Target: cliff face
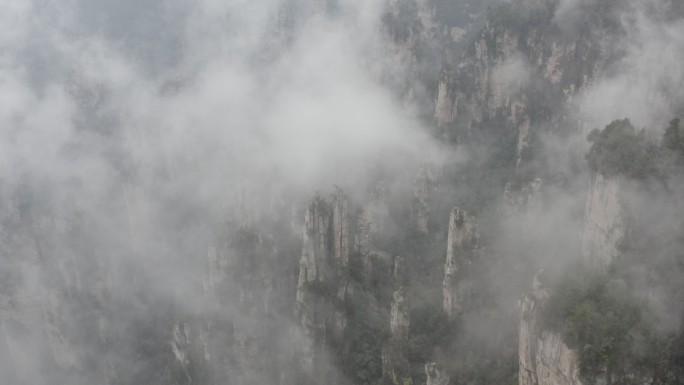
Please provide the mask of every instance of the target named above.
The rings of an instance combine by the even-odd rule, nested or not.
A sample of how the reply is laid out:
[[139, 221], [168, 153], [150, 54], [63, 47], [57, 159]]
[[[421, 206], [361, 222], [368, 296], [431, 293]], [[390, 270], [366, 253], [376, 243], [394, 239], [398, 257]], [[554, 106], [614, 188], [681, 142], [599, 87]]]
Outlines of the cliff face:
[[533, 292], [527, 295], [521, 303], [521, 314], [519, 334], [519, 385], [581, 385], [577, 363], [577, 355], [575, 351], [567, 347], [558, 333], [542, 330], [540, 323], [541, 310], [548, 295], [546, 291], [538, 282], [536, 277]]
[[[570, 384], [575, 385], [580, 384], [577, 356], [577, 352], [566, 345], [559, 333], [543, 329], [541, 322], [541, 311], [548, 294], [539, 282], [538, 277], [534, 277], [533, 292], [526, 296], [521, 305], [521, 316], [519, 334], [519, 357], [520, 361], [519, 380], [520, 385]], [[598, 172], [592, 172], [586, 193], [582, 241], [582, 253], [585, 260], [589, 265], [601, 270], [607, 270], [611, 261], [619, 252], [619, 248], [625, 237], [627, 229], [626, 218], [628, 211], [625, 193], [629, 187], [627, 180], [622, 177], [606, 177]]]
[[167, 364], [167, 369], [177, 383], [220, 383], [229, 381], [242, 385], [277, 383], [280, 373], [286, 373], [291, 356], [278, 346], [286, 341], [273, 338], [272, 334], [285, 335], [288, 326], [277, 321], [278, 317], [283, 317], [290, 314], [291, 308], [284, 309], [281, 304], [294, 301], [295, 277], [289, 266], [292, 262], [275, 248], [273, 238], [266, 233], [255, 230], [252, 223], [242, 221], [231, 225], [218, 234], [207, 249], [203, 261], [205, 267], [201, 276], [201, 293], [195, 300], [197, 304], [194, 308], [171, 311], [160, 319], [161, 324], [155, 327], [168, 329], [161, 336], [167, 340], [173, 360]]
[[392, 58], [392, 65], [383, 67], [376, 76], [394, 90], [406, 106], [419, 109], [417, 113], [428, 120], [435, 112], [434, 99], [441, 60], [448, 57], [450, 61], [462, 52], [466, 42], [480, 26], [486, 3], [463, 0], [452, 0], [447, 2], [440, 0], [392, 0], [387, 2], [388, 8], [383, 17], [383, 29], [385, 36], [387, 54]]
[[[409, 358], [419, 350], [428, 351], [426, 360], [437, 360], [437, 345], [411, 347], [409, 328], [421, 324], [412, 320], [410, 302], [424, 299], [411, 297], [405, 274], [426, 275], [411, 280], [435, 280], [429, 272], [445, 267], [441, 288], [439, 271], [429, 294], [440, 310], [452, 321], [466, 308], [470, 286], [469, 267], [480, 251], [479, 227], [474, 217], [458, 207], [453, 209], [448, 222], [446, 259], [440, 250], [436, 261], [420, 254], [429, 247], [410, 245], [414, 265], [424, 264], [422, 273], [402, 272], [402, 259], [381, 249], [377, 240], [404, 234], [391, 217], [387, 185], [375, 180], [370, 196], [358, 203], [358, 213], [339, 189], [329, 197], [314, 196], [301, 211], [294, 199], [283, 203], [296, 219], [269, 222], [264, 217], [271, 213], [268, 200], [244, 192], [234, 221], [225, 219], [231, 214], [205, 215], [217, 221], [194, 233], [197, 222], [187, 225], [187, 218], [177, 218], [167, 227], [170, 213], [194, 211], [168, 202], [155, 208], [136, 204], [146, 186], [128, 185], [116, 207], [129, 218], [107, 224], [117, 228], [127, 221], [127, 234], [104, 251], [82, 243], [84, 237], [110, 244], [92, 235], [98, 228], [83, 220], [84, 213], [33, 212], [18, 198], [9, 198], [0, 210], [1, 263], [0, 286], [0, 373], [8, 373], [8, 383], [18, 383], [38, 371], [84, 377], [83, 383], [123, 384], [127, 383], [168, 384], [212, 383], [300, 385], [310, 383], [341, 384], [330, 363], [339, 364], [330, 354], [330, 345], [338, 349], [334, 354], [346, 355], [352, 349], [345, 344], [353, 315], [348, 307], [362, 290], [374, 313], [389, 334], [377, 350], [354, 354], [353, 369], [377, 368], [387, 385], [411, 381]], [[386, 21], [398, 23], [387, 30], [395, 62], [407, 63], [400, 73], [381, 73], [406, 102], [426, 96], [430, 90], [414, 77], [431, 66], [418, 61], [425, 48], [444, 51], [444, 62], [431, 111], [438, 128], [456, 142], [478, 137], [479, 130], [514, 138], [516, 168], [524, 164], [536, 130], [552, 130], [564, 125], [566, 106], [597, 77], [606, 59], [590, 29], [561, 34], [552, 24], [551, 1], [530, 1], [545, 16], [517, 22], [494, 14], [458, 63], [450, 48], [460, 40], [465, 30], [438, 22], [439, 16], [429, 0], [390, 1]], [[519, 336], [519, 383], [526, 385], [579, 385], [576, 353], [564, 344], [559, 334], [542, 330], [538, 319], [548, 293], [537, 285], [522, 303]], [[623, 181], [593, 174], [586, 202], [582, 249], [586, 259], [605, 270], [625, 237], [624, 211], [618, 198]], [[420, 234], [417, 243], [438, 240], [447, 223], [431, 223], [431, 201], [442, 176], [442, 170], [427, 164], [417, 170], [402, 205], [411, 207], [407, 220]], [[533, 213], [541, 209], [541, 179], [534, 179], [515, 192], [509, 183], [504, 192], [504, 212]], [[447, 385], [451, 379], [442, 364], [430, 363], [425, 366], [426, 385]], [[314, 0], [302, 2], [310, 13], [334, 12], [336, 1]], [[129, 251], [135, 263], [115, 267], [112, 260]], [[155, 367], [139, 369], [135, 360], [144, 354]], [[154, 221], [164, 222], [158, 228], [177, 230], [171, 234], [153, 233]], [[176, 174], [177, 161], [170, 158], [168, 168], [159, 174]], [[192, 248], [173, 238], [192, 233]], [[103, 352], [103, 362], [93, 362], [92, 352]], [[155, 197], [161, 188], [155, 185], [146, 192]], [[351, 276], [358, 261], [362, 278]], [[148, 280], [163, 283], [153, 289], [144, 283]], [[93, 94], [92, 106], [99, 105], [100, 96]], [[202, 274], [186, 273], [199, 265]], [[149, 314], [161, 301], [163, 310]], [[116, 280], [130, 287], [111, 287]], [[40, 379], [32, 383], [49, 384], [51, 379]]]
[[591, 176], [588, 188], [585, 209], [584, 229], [582, 236], [582, 252], [586, 261], [602, 270], [606, 270], [613, 257], [618, 254], [618, 247], [624, 238], [626, 229], [624, 210], [619, 198], [621, 187], [625, 183], [618, 177], [608, 178], [595, 171]]
[[355, 247], [359, 252], [363, 269], [364, 279], [369, 280], [373, 267], [372, 258], [379, 257], [385, 260], [389, 260], [390, 256], [384, 252], [375, 247], [375, 240], [378, 234], [382, 232], [389, 215], [389, 209], [386, 203], [386, 190], [383, 183], [380, 182], [375, 185], [370, 193], [367, 201], [363, 204], [358, 219], [354, 238], [355, 240]]
[[382, 363], [383, 369], [382, 380], [383, 384], [391, 385], [404, 383], [410, 379], [409, 372], [408, 352], [409, 346], [409, 327], [410, 327], [408, 299], [404, 287], [404, 282], [407, 274], [404, 259], [398, 256], [394, 260], [394, 271], [393, 275], [394, 285], [394, 290], [391, 303], [389, 324], [390, 328], [390, 337], [383, 349], [382, 356]]
[[408, 351], [409, 321], [408, 305], [406, 295], [402, 287], [399, 287], [393, 294], [393, 299], [391, 304], [390, 319], [390, 330], [391, 336], [387, 344], [384, 348], [382, 357], [383, 367], [383, 384], [391, 385], [397, 383], [402, 384], [409, 378], [408, 371], [408, 361], [407, 357]]
[[491, 10], [488, 22], [475, 38], [459, 61], [452, 58], [445, 61], [439, 83], [435, 104], [434, 120], [437, 126], [451, 140], [462, 142], [473, 136], [476, 130], [498, 127], [498, 135], [509, 135], [515, 138], [516, 148], [516, 167], [525, 160], [534, 135], [538, 130], [557, 130], [561, 127], [577, 127], [577, 122], [567, 121], [567, 108], [578, 93], [590, 86], [599, 74], [607, 59], [601, 46], [600, 37], [589, 30], [561, 33], [553, 22], [554, 2], [519, 2]]
[[435, 363], [429, 363], [425, 365], [425, 371], [427, 379], [426, 385], [448, 385], [450, 380], [450, 379], [445, 370]]
[[461, 311], [467, 286], [467, 266], [471, 263], [471, 259], [475, 256], [479, 247], [479, 235], [477, 223], [473, 217], [468, 215], [465, 211], [455, 207], [450, 213], [446, 261], [444, 268], [443, 295], [443, 310], [450, 319], [454, 317]]
[[[582, 28], [565, 29], [557, 24], [554, 17], [559, 1], [514, 1], [490, 11], [487, 24], [475, 37], [459, 60], [447, 57], [442, 69], [435, 101], [434, 122], [448, 141], [467, 144], [482, 143], [488, 148], [506, 147], [505, 159], [515, 182], [506, 186], [504, 194], [503, 214], [522, 214], [531, 220], [543, 209], [542, 194], [542, 180], [534, 176], [545, 176], [544, 184], [553, 187], [555, 175], [531, 174], [546, 168], [535, 163], [542, 136], [547, 133], [578, 133], [582, 123], [575, 111], [574, 101], [600, 77], [611, 58], [605, 46], [606, 36], [600, 24], [605, 22], [591, 15]], [[540, 310], [547, 295], [542, 289], [536, 289], [534, 294], [527, 296], [523, 302], [519, 333], [519, 383], [527, 385], [554, 384], [579, 384], [576, 353], [564, 344], [560, 335], [542, 330], [540, 323]], [[605, 269], [616, 251], [624, 234], [624, 227], [617, 199], [618, 181], [594, 176], [587, 200], [582, 248], [586, 258]], [[450, 316], [459, 311], [458, 279], [459, 262], [448, 251], [444, 283], [444, 312]], [[451, 250], [452, 229], [450, 223], [449, 244]]]
[[504, 189], [502, 210], [504, 214], [510, 215], [515, 213], [532, 214], [539, 213], [543, 206], [542, 191], [543, 182], [540, 178], [536, 178], [533, 181], [525, 185], [518, 191], [513, 190], [510, 183], [506, 184]]
[[325, 375], [319, 362], [326, 340], [330, 334], [341, 336], [346, 324], [346, 318], [344, 312], [334, 307], [335, 300], [344, 302], [347, 295], [347, 283], [345, 273], [349, 263], [349, 236], [347, 198], [339, 188], [329, 202], [317, 195], [307, 204], [304, 226], [302, 256], [300, 262], [295, 309], [295, 313], [304, 335], [304, 339], [300, 359], [301, 368], [306, 375], [316, 378]]

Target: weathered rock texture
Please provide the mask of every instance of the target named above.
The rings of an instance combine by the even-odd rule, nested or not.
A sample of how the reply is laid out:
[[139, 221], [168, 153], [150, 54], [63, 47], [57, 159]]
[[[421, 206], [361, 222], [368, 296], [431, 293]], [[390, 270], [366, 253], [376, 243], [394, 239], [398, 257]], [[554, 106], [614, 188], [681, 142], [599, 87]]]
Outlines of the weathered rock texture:
[[477, 223], [473, 217], [468, 215], [465, 211], [456, 207], [451, 211], [449, 223], [448, 239], [446, 261], [444, 269], [445, 273], [443, 284], [443, 309], [449, 318], [452, 318], [462, 310], [463, 300], [463, 296], [467, 283], [462, 281], [465, 276], [465, 270], [479, 249], [479, 235]]
[[333, 256], [338, 272], [348, 267], [349, 263], [349, 249], [350, 247], [348, 217], [349, 216], [347, 199], [342, 190], [338, 188], [338, 189], [334, 196], [332, 204], [332, 218], [333, 252], [334, 252]]
[[504, 189], [502, 210], [504, 214], [510, 215], [515, 213], [530, 214], [534, 214], [539, 213], [543, 206], [542, 191], [543, 182], [541, 178], [536, 178], [531, 182], [523, 185], [522, 188], [518, 191], [513, 190], [510, 183], [507, 183]]
[[[117, 157], [131, 149], [113, 145], [101, 151], [116, 158], [112, 169], [125, 169], [101, 202], [79, 202], [85, 194], [40, 196], [53, 187], [40, 185], [5, 192], [5, 180], [0, 187], [0, 368], [6, 384], [98, 384], [154, 383], [175, 384], [206, 383], [241, 385], [335, 383], [333, 372], [325, 365], [325, 343], [343, 337], [348, 319], [341, 306], [354, 292], [346, 278], [355, 246], [369, 281], [374, 257], [391, 263], [392, 257], [373, 244], [390, 217], [385, 188], [380, 181], [368, 199], [362, 202], [355, 232], [350, 231], [348, 200], [339, 189], [329, 200], [317, 197], [307, 204], [302, 235], [293, 247], [287, 235], [275, 240], [262, 221], [284, 233], [290, 224], [265, 219], [273, 212], [274, 199], [240, 187], [237, 208], [217, 217], [180, 205], [184, 199], [161, 194], [182, 171], [184, 160], [168, 157], [160, 169], [145, 170], [145, 154]], [[492, 20], [477, 36], [459, 64], [446, 48], [444, 66], [436, 90], [435, 106], [428, 103], [437, 125], [449, 139], [460, 141], [479, 129], [496, 127], [496, 134], [514, 138], [516, 167], [523, 165], [536, 131], [544, 122], [550, 130], [562, 125], [563, 105], [592, 83], [605, 59], [589, 28], [562, 38], [550, 31], [548, 22], [523, 23], [524, 28]], [[387, 28], [395, 60], [380, 69], [378, 77], [395, 88], [406, 102], [428, 95], [420, 75], [425, 67], [418, 57], [445, 41], [455, 43], [461, 39], [464, 29], [439, 24], [428, 0], [390, 1], [388, 15], [400, 28]], [[577, 384], [576, 358], [556, 334], [540, 330], [537, 317], [546, 295], [539, 288], [523, 302], [520, 330], [520, 384]], [[615, 254], [625, 231], [617, 195], [620, 181], [593, 176], [587, 204], [583, 249], [586, 257], [604, 268]], [[443, 310], [450, 318], [462, 311], [467, 266], [480, 247], [475, 219], [456, 207], [451, 213], [443, 288]], [[395, 280], [389, 315], [390, 337], [382, 354], [384, 382], [395, 384], [408, 378], [409, 313], [399, 258], [395, 258]], [[106, 113], [106, 91], [80, 80], [67, 90], [82, 113], [73, 116], [77, 130], [113, 131], [114, 113]], [[430, 232], [430, 196], [440, 172], [428, 166], [419, 170], [414, 187], [414, 222], [422, 233]], [[518, 195], [506, 190], [513, 211], [538, 208], [541, 182], [536, 180]], [[325, 0], [301, 1], [306, 15], [330, 12], [336, 2]], [[429, 385], [444, 385], [450, 380], [435, 364], [425, 366]], [[292, 6], [278, 17], [287, 28], [302, 20]], [[295, 333], [284, 337], [294, 304]], [[194, 159], [184, 166], [192, 170], [202, 167]], [[288, 209], [299, 217], [295, 202], [287, 201]], [[398, 61], [408, 67], [389, 73]], [[174, 86], [161, 92], [171, 94], [179, 90]], [[204, 274], [196, 274], [197, 266], [204, 266]], [[108, 207], [91, 211], [88, 205]]]
[[540, 324], [541, 310], [548, 295], [546, 289], [541, 286], [536, 276], [532, 293], [528, 294], [521, 303], [521, 316], [519, 334], [519, 385], [581, 385], [577, 363], [577, 355], [575, 351], [567, 347], [558, 333], [544, 330]]
[[346, 324], [345, 314], [334, 307], [334, 301], [344, 301], [348, 292], [345, 273], [349, 262], [349, 233], [347, 199], [343, 192], [338, 189], [329, 202], [317, 195], [307, 205], [304, 224], [302, 255], [299, 268], [299, 278], [296, 295], [295, 314], [305, 337], [301, 351], [300, 362], [303, 372], [312, 377], [320, 378], [322, 366], [317, 362], [324, 350], [324, 344], [329, 335], [341, 336]]
[[427, 379], [426, 385], [449, 385], [450, 378], [444, 369], [435, 363], [429, 363], [425, 365], [425, 371]]
[[408, 347], [409, 327], [410, 326], [409, 317], [408, 303], [403, 285], [404, 277], [406, 273], [403, 258], [396, 256], [394, 264], [394, 271], [395, 289], [391, 305], [390, 316], [390, 338], [383, 350], [382, 356], [383, 370], [383, 384], [391, 385], [404, 383], [409, 377]]
[[618, 249], [625, 236], [626, 226], [624, 209], [620, 199], [621, 186], [624, 182], [619, 177], [607, 178], [599, 172], [593, 172], [588, 187], [585, 207], [584, 228], [582, 238], [582, 249], [583, 255], [587, 262], [605, 271], [612, 260], [618, 253]]
[[471, 137], [477, 137], [476, 130], [495, 129], [500, 137], [510, 137], [516, 144], [515, 167], [520, 166], [528, 157], [535, 133], [540, 130], [553, 130], [567, 126], [577, 127], [577, 121], [568, 121], [565, 112], [574, 96], [592, 84], [606, 62], [599, 35], [594, 36], [592, 30], [579, 30], [572, 33], [560, 33], [552, 21], [553, 9], [549, 7], [551, 2], [515, 2], [513, 6], [521, 13], [511, 17], [520, 17], [526, 13], [540, 17], [510, 23], [506, 18], [510, 10], [506, 6], [500, 7], [491, 13], [486, 25], [469, 45], [460, 61], [450, 58], [444, 61], [436, 96], [434, 119], [437, 126], [449, 140], [461, 142]]
[[408, 351], [409, 318], [408, 309], [408, 304], [404, 290], [401, 288], [394, 292], [391, 306], [390, 319], [390, 326], [391, 336], [389, 341], [383, 350], [383, 384], [391, 385], [397, 383], [403, 383], [408, 377], [408, 372], [409, 366], [407, 357]]

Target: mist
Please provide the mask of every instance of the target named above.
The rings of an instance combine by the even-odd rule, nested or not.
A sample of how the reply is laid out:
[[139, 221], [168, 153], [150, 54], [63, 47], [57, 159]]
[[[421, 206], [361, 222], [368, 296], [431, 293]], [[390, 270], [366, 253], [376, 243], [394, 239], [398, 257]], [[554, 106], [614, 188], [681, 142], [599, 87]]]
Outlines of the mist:
[[[521, 309], [544, 271], [544, 289], [551, 293], [572, 265], [592, 259], [586, 253], [592, 194], [613, 199], [609, 192], [596, 192], [598, 170], [588, 166], [589, 132], [628, 117], [665, 171], [638, 180], [630, 176], [600, 175], [619, 192], [624, 241], [606, 273], [651, 307], [654, 327], [671, 337], [681, 331], [682, 307], [669, 297], [679, 292], [680, 269], [663, 270], [678, 263], [681, 168], [660, 143], [669, 121], [684, 112], [684, 22], [674, 1], [601, 2], [578, 0], [444, 1], [420, 0], [259, 0], [28, 1], [0, 0], [0, 277], [0, 376], [12, 384], [308, 384], [473, 383], [516, 383], [524, 365], [519, 356]], [[450, 228], [452, 208], [462, 208], [467, 230]], [[447, 291], [456, 297], [456, 316], [445, 309]], [[452, 288], [447, 265], [458, 265]], [[434, 364], [440, 374], [433, 379], [426, 364]], [[455, 259], [448, 263], [447, 241]]]
[[[367, 189], [375, 167], [397, 176], [427, 161], [441, 162], [448, 155], [410, 108], [375, 75], [379, 72], [405, 72], [401, 62], [393, 61], [381, 29], [382, 2], [339, 2], [332, 11], [307, 2], [259, 1], [148, 2], [7, 2], [3, 4], [0, 70], [3, 215], [5, 226], [3, 268], [7, 273], [5, 297], [20, 296], [20, 304], [5, 303], [3, 328], [10, 345], [2, 350], [20, 352], [5, 360], [1, 375], [14, 383], [87, 383], [152, 380], [155, 357], [138, 357], [123, 375], [110, 374], [127, 361], [132, 341], [169, 333], [176, 317], [186, 320], [208, 312], [218, 322], [252, 325], [260, 316], [240, 307], [239, 285], [227, 266], [226, 297], [212, 303], [206, 292], [206, 255], [241, 253], [234, 244], [222, 244], [235, 226], [259, 228], [281, 224], [262, 236], [299, 239], [304, 212], [287, 206], [301, 207], [317, 190], [330, 191], [336, 184], [359, 196]], [[273, 257], [286, 270], [296, 267], [297, 251]], [[63, 328], [49, 331], [45, 340], [38, 326], [45, 316]], [[244, 380], [265, 384], [272, 382], [266, 369], [261, 378]], [[270, 348], [288, 355], [275, 337]], [[286, 324], [275, 333], [289, 331], [291, 319], [280, 319]], [[46, 356], [52, 348], [58, 367]], [[267, 245], [258, 252], [271, 255]], [[182, 352], [175, 355], [183, 365]]]

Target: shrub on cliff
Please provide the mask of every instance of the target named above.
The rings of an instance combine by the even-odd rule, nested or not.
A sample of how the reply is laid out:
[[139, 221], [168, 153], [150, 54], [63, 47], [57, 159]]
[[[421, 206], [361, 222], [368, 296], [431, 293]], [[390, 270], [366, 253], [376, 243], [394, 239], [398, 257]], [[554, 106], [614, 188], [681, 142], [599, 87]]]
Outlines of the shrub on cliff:
[[623, 279], [611, 278], [608, 274], [593, 271], [580, 267], [568, 270], [553, 288], [551, 297], [547, 301], [543, 309], [542, 316], [543, 327], [561, 333], [566, 344], [577, 351], [580, 375], [587, 384], [592, 384], [603, 377], [608, 384], [613, 383], [628, 384], [641, 379], [655, 377], [658, 365], [657, 351], [662, 351], [661, 336], [654, 328], [654, 321], [650, 318], [646, 302], [634, 296]]
[[625, 175], [632, 178], [643, 179], [658, 175], [659, 148], [647, 138], [644, 130], [638, 132], [628, 119], [614, 121], [602, 130], [595, 129], [589, 135], [587, 139], [593, 143], [586, 157], [590, 168], [607, 176]]

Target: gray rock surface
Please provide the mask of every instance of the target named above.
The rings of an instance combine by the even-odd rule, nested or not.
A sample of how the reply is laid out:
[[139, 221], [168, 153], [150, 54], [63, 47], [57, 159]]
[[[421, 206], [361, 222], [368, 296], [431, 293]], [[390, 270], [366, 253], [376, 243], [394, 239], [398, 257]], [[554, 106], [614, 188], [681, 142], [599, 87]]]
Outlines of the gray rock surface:
[[582, 237], [582, 250], [585, 260], [590, 264], [604, 270], [608, 267], [611, 261], [618, 253], [618, 248], [625, 236], [626, 226], [624, 208], [619, 196], [623, 182], [619, 177], [607, 178], [598, 172], [594, 172], [591, 176], [588, 188], [585, 207], [584, 226]]
[[479, 248], [479, 233], [478, 226], [474, 218], [461, 209], [454, 207], [451, 212], [449, 222], [448, 238], [446, 260], [444, 268], [445, 275], [443, 282], [443, 310], [450, 319], [456, 316], [462, 309], [464, 282], [461, 281], [464, 276], [463, 270], [471, 263], [471, 259], [476, 255]]

